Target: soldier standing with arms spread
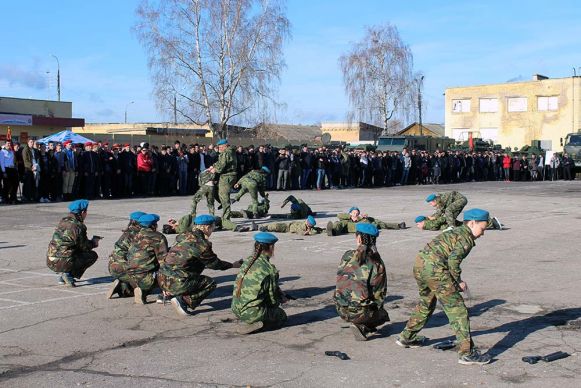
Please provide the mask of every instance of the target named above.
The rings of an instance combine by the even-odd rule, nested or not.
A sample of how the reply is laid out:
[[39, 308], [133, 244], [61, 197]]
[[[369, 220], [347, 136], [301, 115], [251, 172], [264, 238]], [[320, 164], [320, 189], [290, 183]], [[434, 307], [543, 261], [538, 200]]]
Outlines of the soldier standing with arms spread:
[[254, 234], [254, 253], [244, 261], [236, 278], [232, 301], [232, 310], [235, 316], [242, 321], [238, 329], [239, 334], [249, 334], [262, 329], [274, 329], [282, 327], [287, 318], [285, 311], [279, 306], [288, 300], [278, 285], [279, 274], [275, 266], [270, 263], [270, 259], [274, 256], [274, 246], [278, 239], [274, 234], [263, 232]]
[[61, 274], [58, 280], [60, 284], [66, 284], [71, 287], [75, 287], [75, 278], [80, 279], [85, 271], [96, 262], [98, 257], [97, 253], [92, 250], [99, 245], [100, 237], [94, 236], [90, 241], [87, 237], [87, 229], [84, 223], [89, 205], [89, 201], [82, 199], [73, 201], [69, 206], [70, 214], [63, 218], [59, 223], [50, 241], [47, 253], [47, 266], [55, 272]]
[[179, 315], [190, 315], [189, 309], [194, 310], [216, 287], [215, 281], [211, 278], [201, 274], [205, 268], [224, 271], [233, 268], [240, 268], [241, 262], [232, 263], [220, 260], [212, 249], [212, 244], [208, 240], [215, 227], [215, 217], [208, 215], [200, 215], [195, 218], [195, 226], [190, 230], [177, 236], [175, 245], [170, 249], [159, 269], [158, 276], [158, 283], [164, 292], [172, 296], [171, 302]]
[[345, 252], [341, 260], [337, 273], [337, 283], [334, 296], [337, 312], [343, 320], [351, 323], [351, 329], [357, 341], [365, 341], [370, 333], [375, 332], [377, 327], [389, 321], [389, 315], [383, 307], [387, 289], [387, 282], [385, 266], [376, 248], [376, 239], [379, 234], [378, 228], [371, 224], [360, 223], [356, 225], [356, 241], [358, 245], [357, 249]]
[[461, 292], [467, 291], [468, 287], [461, 277], [461, 264], [475, 245], [475, 240], [484, 235], [489, 219], [489, 212], [479, 209], [472, 209], [464, 212], [464, 225], [442, 233], [433, 240], [417, 255], [413, 271], [419, 289], [420, 299], [405, 328], [395, 342], [399, 345], [406, 348], [413, 348], [422, 346], [427, 338], [417, 335], [425, 325], [434, 311], [437, 301], [441, 302], [444, 311], [449, 320], [451, 328], [456, 336], [459, 353], [458, 363], [466, 365], [477, 364], [481, 365], [490, 362], [490, 355], [481, 355], [472, 342], [468, 314]]
[[122, 282], [119, 278], [125, 274], [127, 270], [127, 255], [132, 242], [136, 235], [142, 229], [138, 221], [140, 217], [147, 214], [138, 210], [130, 214], [130, 220], [128, 225], [121, 236], [114, 245], [114, 249], [109, 258], [108, 271], [116, 280], [114, 281], [107, 294], [107, 299], [111, 299], [114, 294], [118, 294], [119, 297], [133, 296], [133, 289], [129, 283]]
[[230, 221], [231, 211], [230, 192], [235, 182], [237, 174], [237, 158], [234, 149], [230, 147], [226, 139], [222, 139], [217, 142], [219, 153], [218, 161], [211, 167], [209, 169], [212, 173], [216, 173], [220, 174], [218, 186], [218, 192], [221, 204], [223, 206], [222, 225], [224, 229], [233, 230], [235, 226], [233, 222]]

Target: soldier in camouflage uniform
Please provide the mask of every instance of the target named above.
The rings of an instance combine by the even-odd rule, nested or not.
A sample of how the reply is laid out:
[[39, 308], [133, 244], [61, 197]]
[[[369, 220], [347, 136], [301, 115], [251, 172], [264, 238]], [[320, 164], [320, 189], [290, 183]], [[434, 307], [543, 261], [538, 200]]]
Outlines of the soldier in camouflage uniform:
[[309, 216], [314, 216], [316, 215], [306, 203], [302, 199], [294, 197], [295, 196], [290, 195], [282, 202], [281, 209], [289, 202], [291, 202], [290, 214], [286, 215], [283, 217], [275, 217], [278, 218], [303, 219]]
[[236, 317], [242, 321], [238, 329], [239, 334], [249, 334], [263, 328], [272, 329], [281, 327], [287, 319], [286, 312], [279, 306], [286, 301], [286, 297], [279, 287], [278, 283], [279, 275], [275, 266], [269, 262], [274, 253], [274, 245], [279, 239], [271, 233], [261, 232], [254, 235], [255, 244], [253, 255], [244, 260], [236, 279], [234, 289], [232, 303], [232, 310]]
[[339, 213], [336, 217], [340, 220], [335, 222], [329, 221], [326, 229], [328, 236], [335, 236], [347, 233], [355, 233], [357, 223], [370, 223], [374, 225], [379, 229], [405, 229], [406, 227], [405, 222], [397, 223], [389, 223], [374, 219], [373, 217], [369, 217], [366, 215], [360, 215], [360, 210], [356, 207], [351, 207], [347, 213]]
[[215, 281], [211, 278], [201, 274], [205, 268], [222, 271], [232, 268], [239, 268], [241, 262], [230, 263], [220, 260], [212, 249], [212, 244], [208, 240], [214, 229], [216, 217], [208, 215], [200, 215], [195, 218], [195, 226], [190, 230], [177, 236], [176, 241], [167, 254], [158, 272], [158, 284], [164, 292], [172, 296], [171, 302], [179, 315], [187, 315], [191, 313], [188, 309], [194, 310], [216, 287]]
[[[416, 225], [420, 230], [441, 231], [445, 230], [450, 229], [446, 223], [440, 223], [436, 220], [431, 220], [424, 216], [418, 216], [415, 220]], [[502, 224], [497, 217], [491, 217], [488, 222], [487, 229], [491, 229], [500, 230], [504, 229], [504, 225]], [[461, 226], [463, 223], [457, 220], [456, 219], [455, 226]]]
[[145, 304], [147, 295], [156, 285], [156, 279], [155, 275], [167, 252], [168, 248], [168, 244], [164, 235], [157, 231], [157, 221], [159, 221], [159, 216], [154, 214], [146, 214], [137, 219], [141, 229], [135, 236], [129, 248], [127, 255], [127, 268], [125, 274], [119, 277], [120, 281], [130, 284], [134, 290], [134, 299], [136, 304]]
[[233, 198], [232, 202], [237, 202], [244, 194], [249, 193], [251, 198], [251, 202], [249, 209], [252, 213], [256, 213], [258, 206], [258, 193], [264, 198], [265, 196], [266, 182], [266, 178], [270, 171], [265, 165], [259, 170], [253, 170], [242, 176], [238, 182], [233, 187], [240, 190]]
[[351, 329], [357, 341], [365, 341], [370, 333], [375, 332], [377, 327], [389, 321], [389, 315], [383, 307], [387, 289], [387, 282], [385, 266], [376, 248], [376, 239], [379, 234], [378, 230], [373, 224], [359, 223], [356, 226], [356, 239], [358, 246], [356, 250], [349, 250], [343, 254], [337, 273], [337, 283], [334, 296], [337, 312], [343, 320], [351, 323]]
[[122, 282], [118, 279], [126, 272], [127, 266], [127, 254], [132, 241], [141, 228], [137, 220], [146, 213], [139, 211], [130, 213], [130, 220], [128, 226], [123, 232], [121, 236], [114, 245], [113, 252], [110, 254], [108, 267], [110, 275], [115, 278], [115, 279], [107, 294], [107, 299], [111, 299], [114, 294], [118, 294], [119, 297], [126, 297], [133, 296], [133, 290], [130, 284]]
[[96, 236], [89, 240], [87, 236], [87, 229], [84, 223], [89, 205], [89, 201], [82, 199], [73, 202], [68, 206], [70, 213], [60, 221], [54, 232], [48, 247], [47, 256], [47, 266], [55, 272], [60, 274], [59, 280], [59, 284], [66, 284], [71, 287], [75, 287], [75, 278], [80, 279], [85, 271], [96, 262], [98, 257], [97, 253], [92, 250], [99, 245], [100, 237]]
[[192, 208], [191, 213], [194, 219], [195, 218], [197, 209], [197, 204], [204, 198], [206, 198], [209, 213], [214, 216], [214, 209], [216, 182], [216, 174], [212, 172], [208, 169], [199, 174], [199, 188], [192, 198]]
[[270, 207], [270, 202], [268, 197], [268, 193], [265, 193], [264, 199], [258, 203], [258, 205], [255, 209], [251, 203], [246, 210], [238, 211], [234, 211], [236, 210], [231, 211], [231, 218], [245, 218], [249, 219], [267, 217]]
[[475, 244], [475, 240], [483, 235], [488, 223], [489, 212], [479, 209], [472, 209], [464, 213], [464, 225], [442, 233], [425, 246], [423, 250], [417, 255], [413, 271], [419, 289], [420, 299], [405, 328], [400, 335], [396, 342], [399, 346], [408, 347], [418, 347], [423, 345], [426, 338], [418, 335], [434, 311], [437, 301], [440, 301], [444, 311], [449, 320], [451, 328], [456, 336], [459, 350], [459, 364], [484, 364], [490, 361], [489, 355], [481, 355], [475, 348], [471, 338], [468, 314], [461, 292], [467, 290], [467, 284], [462, 280], [460, 266]]
[[208, 169], [213, 173], [219, 174], [218, 192], [220, 201], [223, 208], [222, 223], [223, 228], [230, 230], [234, 230], [235, 224], [230, 221], [231, 215], [231, 209], [230, 192], [234, 185], [237, 175], [237, 157], [234, 148], [230, 147], [226, 139], [222, 139], [217, 142], [219, 153], [218, 161], [211, 167]]
[[457, 226], [457, 218], [467, 204], [467, 200], [465, 196], [456, 191], [451, 191], [451, 192], [432, 194], [426, 198], [426, 202], [437, 209], [435, 213], [428, 217], [424, 225], [424, 229], [429, 230], [443, 230], [447, 228]]

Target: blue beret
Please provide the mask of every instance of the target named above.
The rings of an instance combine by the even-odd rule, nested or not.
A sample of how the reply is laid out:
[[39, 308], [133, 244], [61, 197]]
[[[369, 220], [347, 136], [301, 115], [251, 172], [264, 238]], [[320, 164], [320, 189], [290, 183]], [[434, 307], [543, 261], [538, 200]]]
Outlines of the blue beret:
[[300, 210], [300, 205], [296, 203], [292, 203], [294, 204], [291, 204], [291, 211], [296, 211]]
[[216, 220], [214, 216], [208, 215], [200, 215], [195, 218], [194, 223], [197, 225], [210, 225], [215, 224]]
[[436, 199], [437, 195], [433, 193], [426, 197], [426, 202], [430, 202]]
[[220, 139], [217, 143], [218, 146], [223, 145], [229, 144], [228, 143], [227, 139]]
[[488, 221], [489, 219], [489, 212], [485, 210], [474, 208], [464, 212], [464, 221], [468, 221], [472, 220], [477, 221]]
[[426, 217], [424, 216], [419, 216], [415, 218], [415, 223], [419, 223], [426, 220]]
[[260, 168], [268, 174], [272, 173], [271, 172], [271, 171], [268, 167], [264, 166]]
[[254, 240], [257, 242], [267, 244], [272, 244], [277, 243], [278, 239], [274, 234], [266, 232], [259, 232], [254, 235]]
[[376, 226], [370, 223], [357, 223], [356, 226], [356, 232], [357, 232], [370, 235], [374, 237], [376, 237], [380, 234]]
[[88, 210], [87, 209], [89, 205], [89, 201], [85, 199], [80, 199], [74, 201], [69, 204], [68, 208], [71, 213], [80, 213], [86, 210]]
[[354, 206], [352, 207], [348, 210], [348, 213], [350, 213], [355, 210], [359, 212], [360, 212], [360, 209], [357, 207]]
[[134, 211], [136, 212], [132, 212], [129, 217], [130, 219], [131, 220], [136, 221], [142, 216], [146, 214], [146, 213], [139, 211]]
[[158, 222], [160, 218], [158, 215], [154, 214], [143, 214], [138, 220], [138, 222], [141, 226], [148, 227]]
[[312, 226], [315, 226], [316, 225], [316, 221], [314, 217], [312, 216], [308, 216], [307, 218], [307, 222]]

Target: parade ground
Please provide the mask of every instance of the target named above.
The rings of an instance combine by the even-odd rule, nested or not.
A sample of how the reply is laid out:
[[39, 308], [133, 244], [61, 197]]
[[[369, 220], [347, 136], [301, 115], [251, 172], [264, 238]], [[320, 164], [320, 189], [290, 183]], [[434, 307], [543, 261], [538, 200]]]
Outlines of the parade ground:
[[[203, 272], [215, 278], [219, 287], [190, 317], [179, 317], [170, 304], [157, 304], [151, 295], [146, 306], [133, 304], [133, 298], [106, 300], [105, 295], [111, 281], [107, 269], [108, 256], [127, 221], [130, 211], [158, 212], [163, 221], [189, 212], [190, 197], [92, 201], [86, 221], [89, 236], [104, 236], [98, 249], [99, 259], [74, 289], [58, 285], [55, 274], [46, 267], [46, 249], [57, 221], [67, 213], [67, 203], [39, 204], [0, 207], [0, 387], [114, 386], [141, 387], [189, 386], [376, 387], [461, 387], [522, 385], [528, 387], [579, 386], [581, 331], [580, 267], [581, 183], [563, 181], [555, 182], [488, 182], [453, 185], [291, 192], [271, 192], [271, 213], [284, 213], [279, 204], [290, 193], [306, 201], [317, 213], [318, 226], [324, 227], [337, 214], [355, 205], [371, 216], [389, 222], [407, 222], [409, 229], [382, 231], [377, 243], [388, 272], [388, 293], [386, 308], [392, 320], [366, 342], [356, 342], [347, 324], [338, 317], [333, 303], [336, 269], [343, 252], [355, 247], [354, 235], [329, 237], [325, 234], [310, 237], [280, 233], [273, 262], [280, 271], [281, 288], [296, 299], [283, 306], [289, 317], [286, 328], [247, 336], [236, 335], [236, 321], [230, 310], [232, 289], [237, 270]], [[440, 351], [433, 348], [405, 349], [395, 345], [395, 338], [404, 326], [418, 298], [412, 267], [417, 252], [438, 233], [418, 230], [413, 223], [415, 216], [431, 214], [432, 209], [423, 199], [434, 191], [458, 190], [470, 200], [466, 208], [484, 208], [506, 225], [506, 231], [487, 230], [462, 265], [463, 276], [471, 292], [465, 298], [470, 314], [473, 338], [479, 349], [490, 352], [494, 362], [481, 367], [458, 365], [455, 350]], [[216, 232], [211, 237], [214, 250], [222, 260], [233, 261], [250, 255], [253, 246], [252, 233]], [[430, 344], [453, 338], [445, 316], [439, 307], [422, 333], [430, 338]], [[552, 362], [525, 363], [520, 359], [525, 356], [545, 355], [558, 351], [568, 352], [570, 357]], [[350, 361], [324, 355], [326, 350], [347, 353]], [[246, 197], [232, 208], [245, 209], [249, 202]], [[207, 209], [202, 202], [198, 215]], [[171, 246], [176, 236], [168, 235]]]

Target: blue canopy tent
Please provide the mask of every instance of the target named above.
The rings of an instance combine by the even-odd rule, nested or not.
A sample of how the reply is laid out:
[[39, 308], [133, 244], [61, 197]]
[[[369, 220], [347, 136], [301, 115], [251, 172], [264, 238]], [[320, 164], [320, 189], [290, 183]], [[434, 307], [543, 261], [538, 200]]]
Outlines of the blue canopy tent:
[[75, 133], [70, 130], [65, 130], [44, 138], [37, 140], [38, 143], [45, 143], [45, 144], [50, 142], [61, 143], [65, 141], [71, 140], [75, 144], [83, 144], [87, 142], [93, 142], [92, 140]]

